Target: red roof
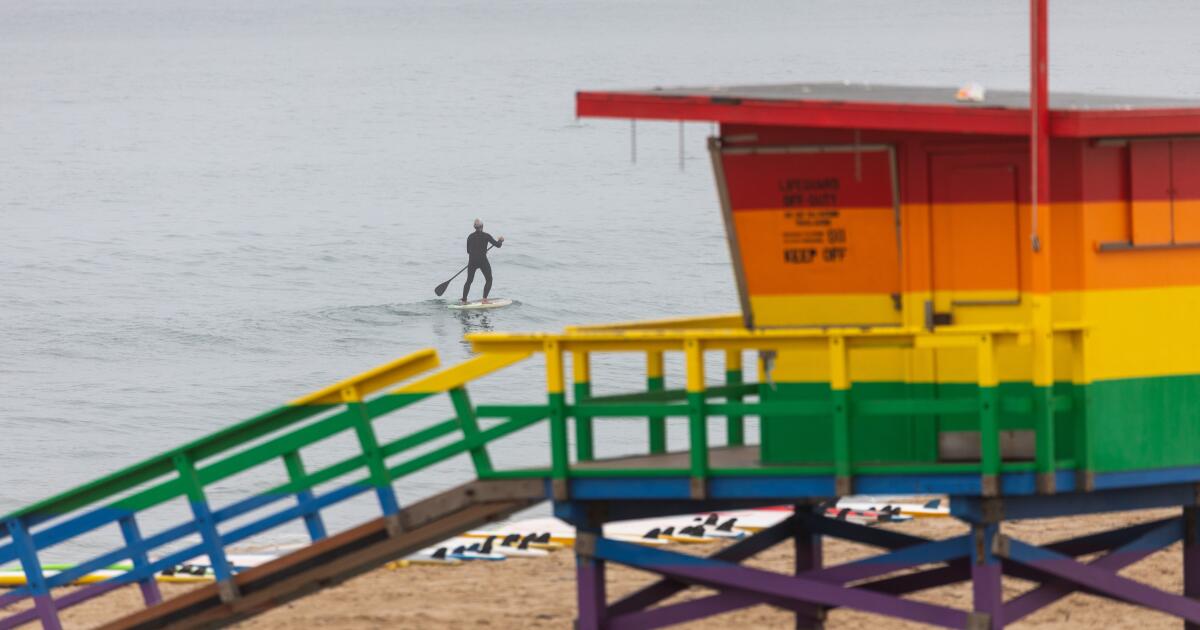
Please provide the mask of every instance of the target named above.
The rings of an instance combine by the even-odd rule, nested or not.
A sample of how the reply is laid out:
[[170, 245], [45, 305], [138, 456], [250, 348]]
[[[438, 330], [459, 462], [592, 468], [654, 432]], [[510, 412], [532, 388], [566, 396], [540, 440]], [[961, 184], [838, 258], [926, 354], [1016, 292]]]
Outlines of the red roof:
[[[1004, 90], [987, 91], [983, 102], [956, 102], [956, 89], [833, 83], [660, 89], [628, 91], [578, 92], [577, 97], [577, 116], [659, 120], [682, 120], [805, 127], [869, 129], [1028, 136], [1030, 123], [1028, 92]], [[1056, 137], [1113, 137], [1200, 134], [1200, 101], [1168, 98], [1125, 97], [1052, 92], [1050, 100], [1050, 135]]]

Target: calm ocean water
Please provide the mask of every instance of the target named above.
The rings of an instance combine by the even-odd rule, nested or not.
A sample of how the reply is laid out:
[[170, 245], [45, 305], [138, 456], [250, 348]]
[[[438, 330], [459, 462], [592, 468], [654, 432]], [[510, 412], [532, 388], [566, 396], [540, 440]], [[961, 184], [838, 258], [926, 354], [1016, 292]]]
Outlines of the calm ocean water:
[[[8, 0], [0, 3], [0, 380], [7, 394], [0, 412], [0, 515], [421, 347], [436, 347], [447, 364], [470, 356], [461, 335], [474, 330], [552, 330], [568, 324], [736, 310], [735, 290], [704, 144], [709, 125], [686, 126], [683, 170], [679, 167], [677, 124], [639, 124], [637, 163], [631, 163], [628, 122], [574, 119], [575, 89], [833, 80], [1022, 88], [1026, 83], [1025, 2], [631, 2], [165, 1]], [[1200, 97], [1200, 5], [1189, 2], [1073, 2], [1051, 6], [1053, 89]], [[464, 264], [463, 241], [477, 215], [507, 244], [492, 256], [496, 294], [519, 303], [491, 314], [450, 313], [431, 289]], [[486, 380], [471, 390], [476, 401], [537, 401], [540, 390], [536, 365]], [[457, 461], [396, 484], [403, 501], [467, 479], [467, 461]], [[494, 450], [501, 466], [545, 461], [545, 431], [518, 435]], [[608, 423], [601, 440], [607, 454], [641, 446], [641, 423]], [[598, 387], [614, 391], [637, 383], [636, 361], [599, 364]], [[434, 404], [380, 425], [385, 437], [450, 415]], [[276, 482], [279, 472], [222, 483], [211, 492], [218, 503]], [[375, 511], [367, 498], [333, 514], [334, 526], [360, 521]], [[346, 456], [350, 444], [334, 443], [310, 455], [314, 466]], [[181, 517], [174, 504], [150, 516], [160, 526]], [[289, 541], [299, 530], [280, 530], [273, 540]]]

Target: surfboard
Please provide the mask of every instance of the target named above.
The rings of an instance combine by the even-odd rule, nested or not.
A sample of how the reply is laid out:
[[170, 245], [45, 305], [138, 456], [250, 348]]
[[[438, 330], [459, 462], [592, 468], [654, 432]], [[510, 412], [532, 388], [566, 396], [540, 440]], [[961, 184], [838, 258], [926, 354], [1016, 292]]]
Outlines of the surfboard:
[[513, 303], [511, 299], [501, 298], [490, 298], [488, 303], [485, 304], [480, 301], [474, 301], [463, 304], [455, 302], [447, 304], [448, 308], [454, 310], [480, 310], [500, 308], [511, 305]]
[[[187, 583], [210, 582], [215, 581], [215, 577], [210, 573], [203, 575], [183, 574], [177, 573], [170, 575], [160, 574], [155, 574], [155, 581], [162, 583]], [[73, 581], [71, 585], [81, 585], [92, 584], [123, 575], [127, 571], [124, 569], [101, 569], [80, 577]], [[0, 587], [5, 588], [19, 587], [27, 585], [27, 579], [22, 569], [0, 569]], [[45, 578], [53, 577], [65, 569], [44, 570]]]

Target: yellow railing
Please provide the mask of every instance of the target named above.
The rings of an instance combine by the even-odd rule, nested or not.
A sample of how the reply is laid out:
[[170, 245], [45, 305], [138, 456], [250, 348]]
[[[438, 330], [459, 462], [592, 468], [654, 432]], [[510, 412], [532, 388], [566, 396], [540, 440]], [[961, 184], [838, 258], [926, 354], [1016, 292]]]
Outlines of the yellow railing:
[[[569, 352], [574, 358], [577, 404], [590, 393], [590, 369], [592, 353], [645, 353], [649, 377], [660, 376], [663, 352], [681, 352], [685, 358], [690, 444], [690, 473], [699, 485], [708, 474], [707, 417], [710, 412], [725, 411], [730, 420], [772, 409], [779, 415], [833, 416], [832, 459], [840, 491], [848, 492], [853, 469], [850, 453], [850, 389], [852, 385], [850, 351], [855, 348], [965, 349], [974, 351], [979, 396], [974, 400], [919, 400], [893, 401], [907, 413], [962, 413], [966, 403], [979, 415], [981, 460], [980, 467], [985, 493], [997, 493], [1000, 468], [997, 344], [1031, 345], [1034, 331], [1028, 326], [1012, 325], [942, 327], [937, 329], [837, 327], [751, 330], [740, 327], [712, 327], [719, 323], [735, 323], [735, 316], [706, 317], [570, 328], [560, 333], [477, 333], [466, 336], [478, 353], [545, 353], [547, 386], [551, 399], [552, 443], [552, 468], [555, 478], [568, 476], [566, 425], [568, 407], [562, 399], [565, 387], [564, 355]], [[779, 403], [742, 404], [740, 399], [712, 405], [705, 397], [705, 354], [714, 351], [725, 352], [727, 371], [740, 373], [742, 351], [774, 352], [799, 350], [827, 352], [829, 404]], [[1055, 470], [1053, 382], [1035, 384], [1035, 468], [1039, 475], [1053, 475]], [[1067, 340], [1072, 348], [1071, 381], [1081, 384], [1087, 382], [1083, 354], [1085, 325], [1061, 322], [1049, 334]], [[591, 458], [591, 416], [602, 415], [595, 405], [575, 404], [568, 409], [576, 413], [580, 460]], [[1075, 465], [1082, 470], [1087, 461], [1086, 447], [1078, 451]], [[871, 408], [878, 412], [887, 406], [873, 400]], [[646, 406], [630, 405], [624, 409], [646, 411]], [[652, 435], [651, 452], [656, 452]]]

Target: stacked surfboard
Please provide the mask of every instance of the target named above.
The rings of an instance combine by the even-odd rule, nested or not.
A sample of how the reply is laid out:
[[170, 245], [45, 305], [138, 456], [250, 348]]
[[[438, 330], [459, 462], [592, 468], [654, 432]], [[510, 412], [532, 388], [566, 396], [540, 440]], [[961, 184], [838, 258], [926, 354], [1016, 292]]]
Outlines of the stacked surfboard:
[[[210, 559], [206, 556], [201, 556], [187, 561], [156, 574], [155, 579], [161, 583], [187, 583], [210, 582], [215, 579]], [[73, 581], [73, 585], [91, 584], [121, 575], [133, 569], [132, 563], [120, 563], [101, 570], [91, 572]], [[231, 554], [226, 557], [235, 572], [259, 565], [279, 556], [275, 553], [254, 553], [252, 554]], [[26, 585], [27, 581], [24, 571], [19, 565], [0, 568], [0, 587], [12, 588]], [[52, 577], [75, 567], [71, 564], [47, 564], [42, 566], [45, 577]]]
[[[575, 544], [575, 528], [554, 517], [521, 520], [471, 531], [388, 564], [393, 569], [423, 565], [455, 566], [475, 561], [493, 562], [515, 559], [539, 559]], [[604, 537], [650, 546], [674, 544], [702, 545], [741, 538], [776, 524], [792, 514], [792, 506], [773, 506], [763, 508], [612, 522], [604, 526]], [[949, 516], [948, 501], [943, 497], [886, 497], [854, 496], [821, 507], [825, 517], [868, 525], [905, 522], [913, 519]], [[213, 581], [212, 563], [203, 555], [156, 574], [156, 581], [177, 583]], [[272, 552], [233, 554], [227, 556], [235, 572], [265, 563], [289, 551], [281, 548]], [[90, 584], [120, 575], [132, 569], [132, 564], [118, 564], [80, 577], [74, 584]], [[25, 574], [18, 565], [0, 568], [0, 588], [26, 585]], [[70, 569], [74, 565], [61, 564], [43, 566], [48, 577]]]

